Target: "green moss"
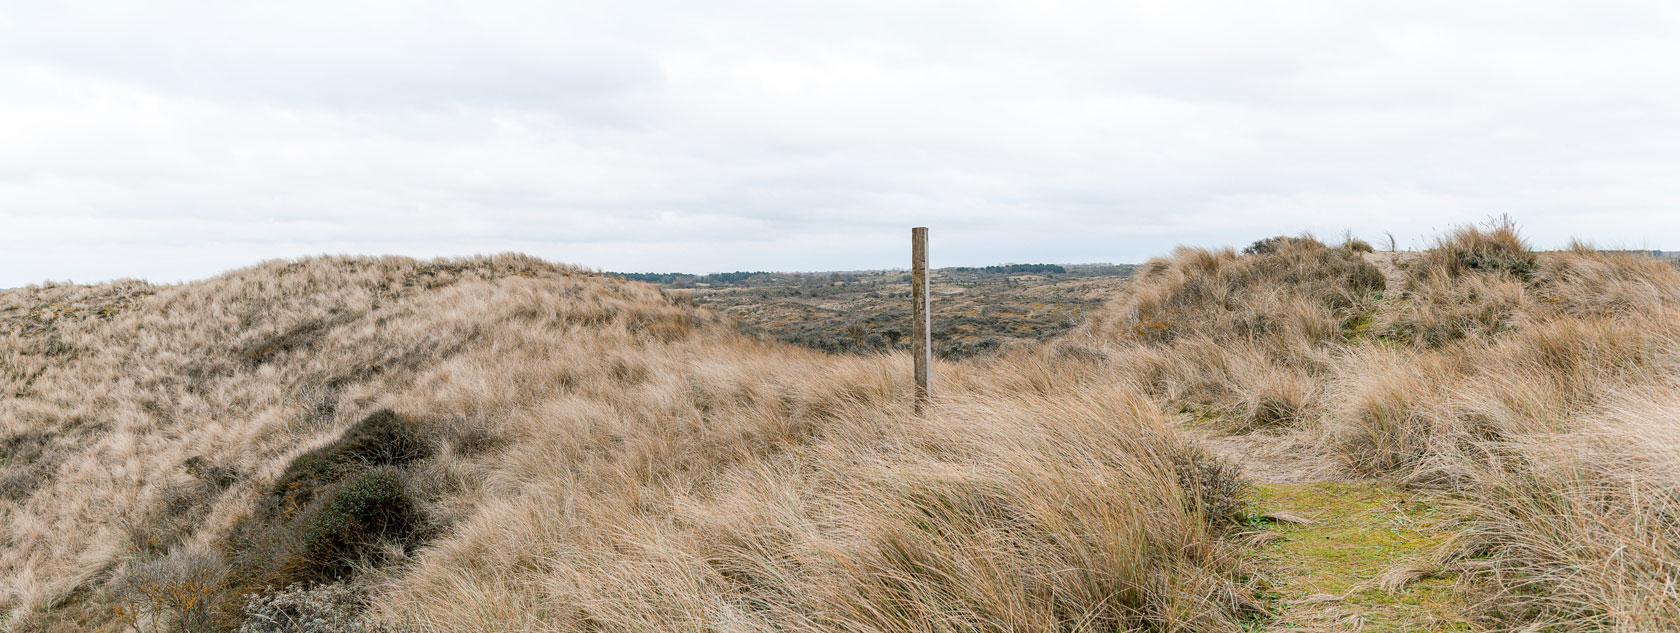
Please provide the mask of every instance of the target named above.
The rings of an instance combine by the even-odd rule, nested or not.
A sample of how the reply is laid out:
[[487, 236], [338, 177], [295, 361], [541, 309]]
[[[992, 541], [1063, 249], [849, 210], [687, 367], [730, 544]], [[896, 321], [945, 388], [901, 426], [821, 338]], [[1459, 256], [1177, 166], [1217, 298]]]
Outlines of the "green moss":
[[1345, 316], [1341, 324], [1343, 337], [1346, 342], [1355, 342], [1365, 339], [1370, 336], [1375, 314], [1375, 310], [1360, 310]]
[[1219, 428], [1219, 423], [1224, 419], [1225, 415], [1209, 406], [1192, 403], [1181, 404], [1178, 411], [1182, 415], [1186, 416], [1185, 423], [1189, 428], [1204, 429], [1214, 429]]
[[[1424, 578], [1391, 595], [1368, 584], [1392, 567], [1423, 558], [1445, 541], [1447, 534], [1439, 528], [1443, 519], [1432, 506], [1396, 488], [1368, 483], [1265, 484], [1257, 487], [1255, 516], [1282, 511], [1315, 521], [1309, 525], [1279, 524], [1268, 527], [1279, 535], [1259, 553], [1274, 575], [1269, 580], [1279, 617], [1266, 625], [1265, 630], [1293, 630], [1324, 625], [1327, 620], [1351, 626], [1357, 620], [1368, 631], [1446, 631], [1469, 630], [1469, 626], [1460, 615], [1463, 609], [1450, 578]], [[1343, 600], [1315, 602], [1307, 600], [1315, 596], [1343, 596]]]

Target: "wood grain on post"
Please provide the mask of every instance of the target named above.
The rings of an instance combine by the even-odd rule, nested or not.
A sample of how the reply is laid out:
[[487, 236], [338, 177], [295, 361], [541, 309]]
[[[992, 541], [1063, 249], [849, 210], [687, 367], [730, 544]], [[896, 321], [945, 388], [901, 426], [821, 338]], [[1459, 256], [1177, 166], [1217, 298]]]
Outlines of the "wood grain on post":
[[928, 228], [915, 226], [912, 230], [912, 286], [914, 333], [913, 347], [915, 382], [915, 412], [919, 415], [925, 410], [931, 396], [931, 317], [928, 272]]

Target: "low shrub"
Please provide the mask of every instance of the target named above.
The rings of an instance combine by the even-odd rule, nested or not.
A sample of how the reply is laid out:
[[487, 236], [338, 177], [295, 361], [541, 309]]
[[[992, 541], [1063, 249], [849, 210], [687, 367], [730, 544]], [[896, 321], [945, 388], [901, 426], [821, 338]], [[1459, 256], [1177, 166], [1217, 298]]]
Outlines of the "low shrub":
[[375, 633], [386, 630], [364, 620], [361, 615], [366, 606], [366, 596], [343, 582], [317, 585], [294, 584], [276, 592], [250, 595], [242, 612], [243, 620], [236, 633]]
[[1200, 451], [1173, 454], [1172, 459], [1179, 483], [1186, 493], [1187, 509], [1198, 512], [1214, 525], [1235, 525], [1246, 518], [1249, 494], [1248, 484], [1243, 480], [1240, 468], [1214, 455]]
[[168, 556], [129, 566], [112, 585], [113, 602], [112, 623], [122, 629], [190, 633], [207, 633], [218, 630], [215, 624], [216, 593], [223, 581], [225, 565], [215, 552], [192, 549], [175, 552]]
[[276, 482], [258, 509], [258, 516], [290, 515], [311, 504], [322, 490], [345, 478], [377, 466], [400, 466], [429, 457], [435, 452], [432, 445], [416, 426], [389, 410], [379, 410], [368, 416], [346, 431], [338, 440], [296, 458]]
[[335, 578], [345, 575], [355, 563], [371, 559], [376, 562], [383, 542], [411, 545], [425, 524], [425, 518], [417, 503], [406, 490], [398, 471], [390, 466], [372, 469], [336, 486], [321, 509], [306, 522], [302, 554], [312, 568], [306, 575]]
[[1280, 235], [1261, 239], [1254, 242], [1243, 249], [1242, 254], [1247, 255], [1270, 255], [1292, 247], [1323, 247], [1322, 243], [1310, 236], [1284, 236]]
[[436, 453], [431, 441], [418, 425], [386, 409], [365, 417], [333, 442], [296, 458], [258, 503], [255, 511], [234, 527], [225, 547], [233, 571], [222, 595], [220, 611], [224, 619], [234, 618], [245, 596], [268, 587], [282, 587], [300, 583], [330, 583], [350, 579], [361, 566], [382, 564], [388, 545], [411, 551], [433, 534], [423, 501], [407, 484], [416, 467]]

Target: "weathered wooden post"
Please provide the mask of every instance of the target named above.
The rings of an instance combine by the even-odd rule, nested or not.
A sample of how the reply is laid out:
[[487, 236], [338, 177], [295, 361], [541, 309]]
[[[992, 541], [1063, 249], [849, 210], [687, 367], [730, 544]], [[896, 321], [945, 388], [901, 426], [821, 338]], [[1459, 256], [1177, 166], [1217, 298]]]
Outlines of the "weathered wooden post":
[[915, 388], [914, 411], [919, 415], [924, 412], [931, 396], [931, 319], [928, 271], [928, 227], [913, 227], [912, 232], [912, 288], [914, 331], [913, 345]]

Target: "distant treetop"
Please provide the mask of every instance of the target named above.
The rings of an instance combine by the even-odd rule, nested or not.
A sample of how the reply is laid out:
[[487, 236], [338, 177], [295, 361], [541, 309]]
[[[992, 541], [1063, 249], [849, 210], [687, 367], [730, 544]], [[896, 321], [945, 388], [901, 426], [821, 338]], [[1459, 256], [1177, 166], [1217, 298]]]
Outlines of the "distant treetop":
[[714, 273], [699, 275], [684, 273], [629, 273], [607, 272], [603, 275], [634, 281], [646, 282], [663, 285], [726, 284], [738, 284], [756, 276], [772, 276], [776, 273], [760, 271], [733, 271], [735, 272]]
[[1059, 274], [1067, 272], [1066, 268], [1060, 265], [1052, 264], [1017, 264], [994, 265], [982, 267], [953, 267], [948, 270], [959, 273], [1024, 274]]

